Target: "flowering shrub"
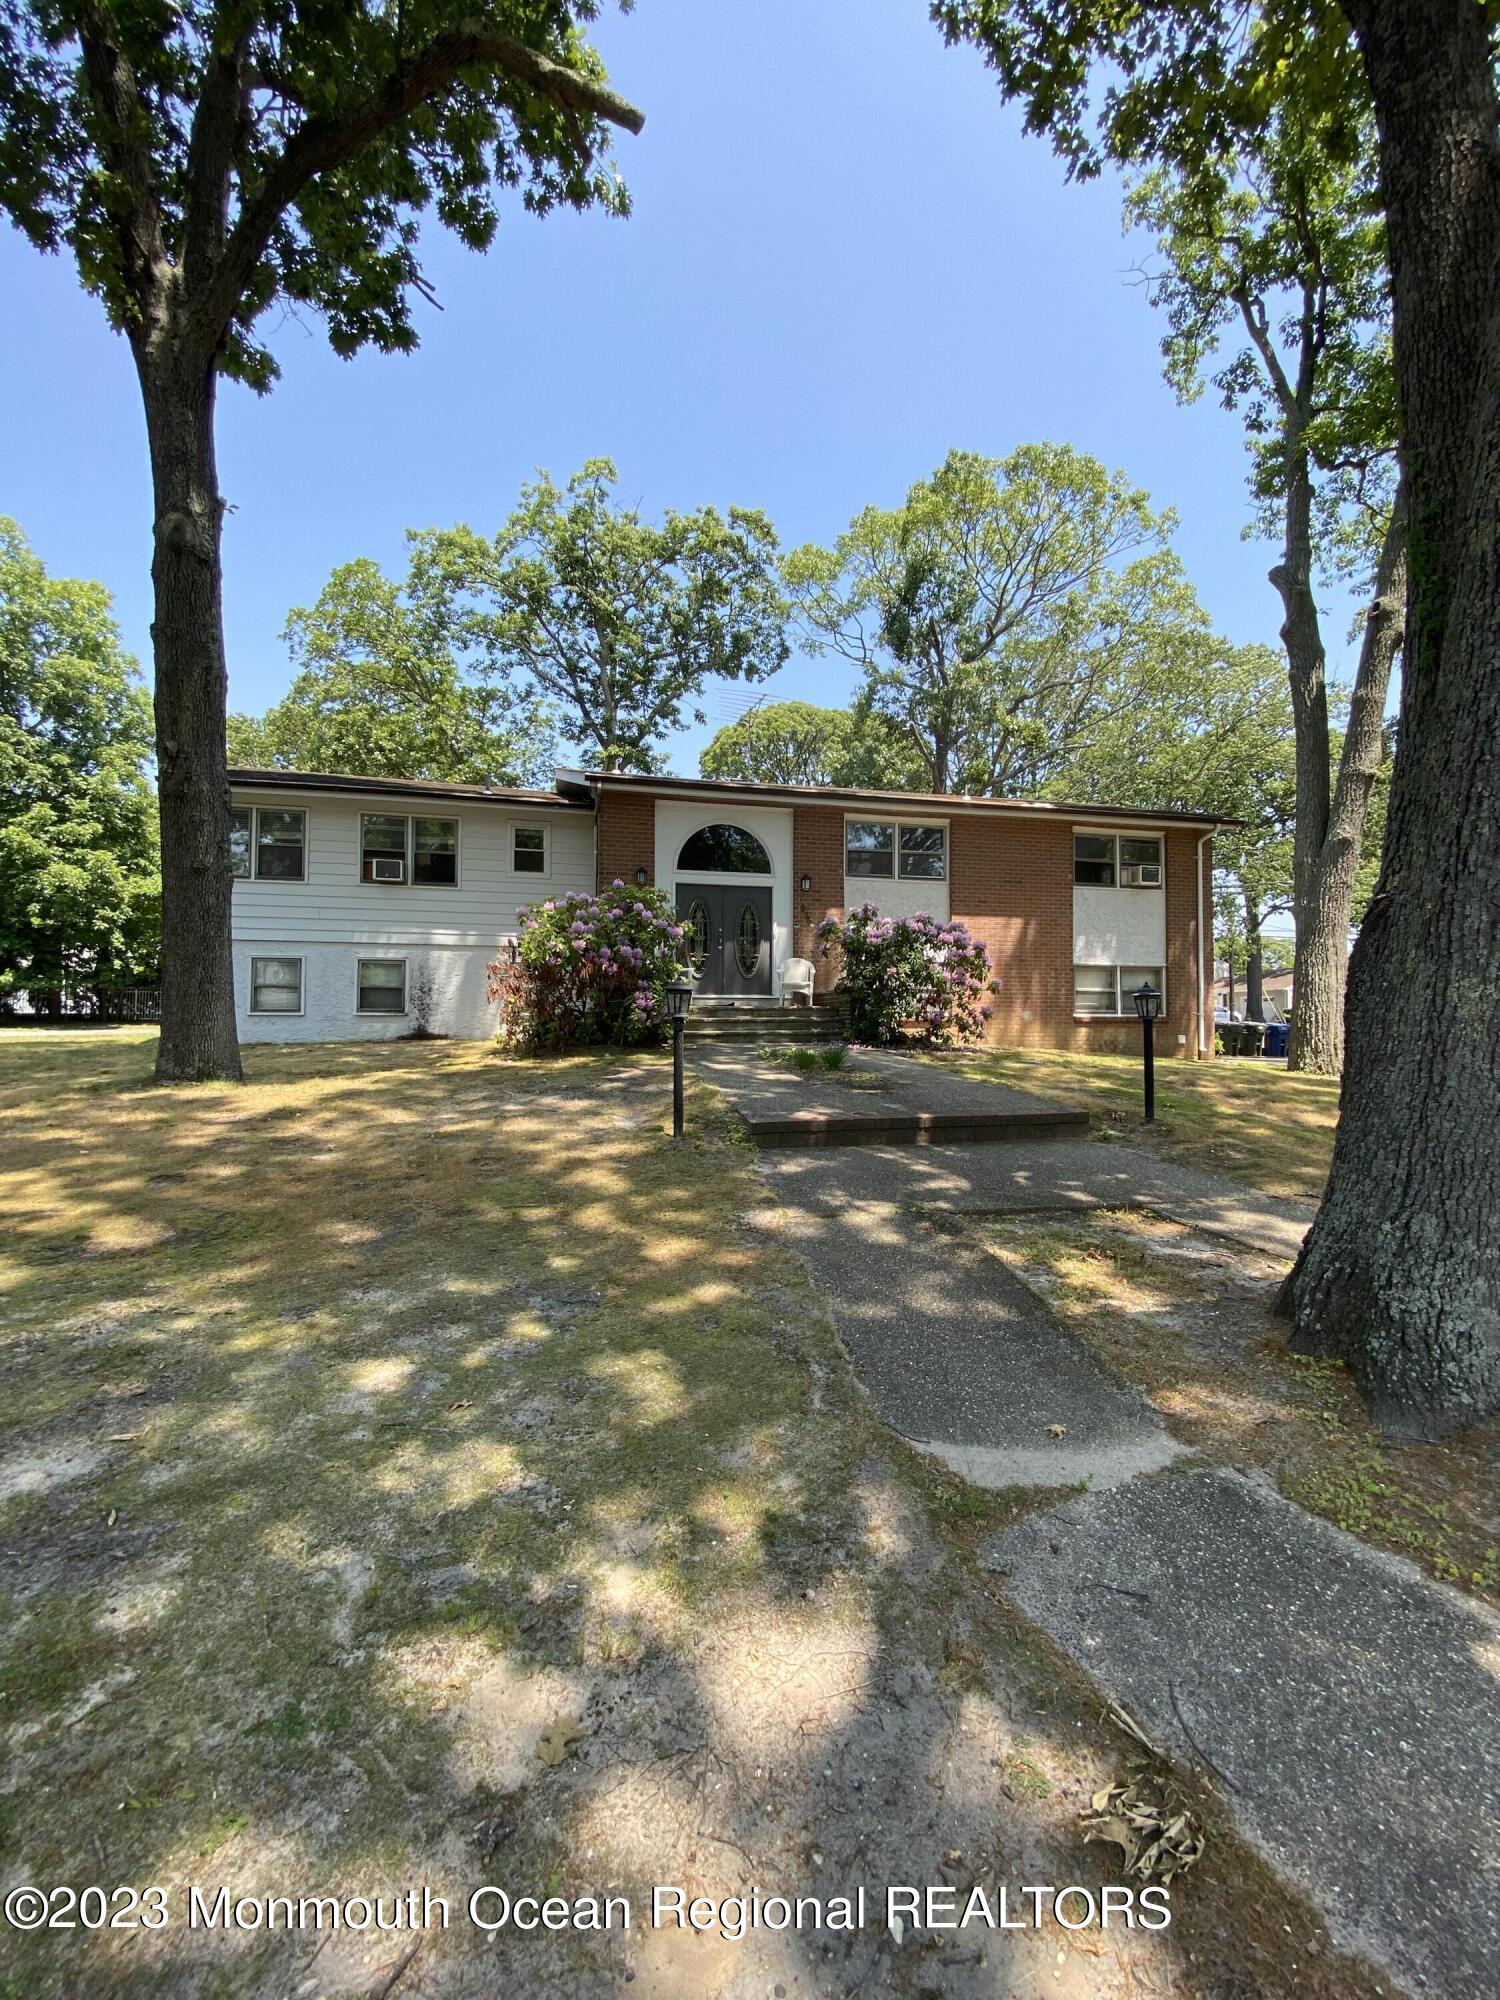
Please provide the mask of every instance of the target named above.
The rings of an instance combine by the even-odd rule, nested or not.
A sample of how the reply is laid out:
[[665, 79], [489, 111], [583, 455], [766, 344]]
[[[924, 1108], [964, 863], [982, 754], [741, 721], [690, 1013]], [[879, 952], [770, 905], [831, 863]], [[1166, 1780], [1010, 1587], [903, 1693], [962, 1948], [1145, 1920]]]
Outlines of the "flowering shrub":
[[947, 1045], [980, 1039], [991, 1010], [982, 997], [994, 989], [987, 950], [960, 921], [942, 922], [928, 916], [885, 918], [868, 902], [847, 912], [843, 920], [828, 918], [818, 928], [820, 954], [826, 956], [837, 946], [842, 956], [840, 988], [849, 1001], [852, 1033], [860, 1040], [882, 1044], [903, 1041]]
[[521, 933], [512, 957], [491, 963], [489, 993], [501, 1002], [501, 1039], [514, 1047], [530, 1049], [601, 1043], [624, 1045], [656, 1040], [668, 1016], [664, 990], [678, 970], [683, 928], [658, 890], [629, 888], [619, 879], [596, 895], [577, 892], [517, 910]]

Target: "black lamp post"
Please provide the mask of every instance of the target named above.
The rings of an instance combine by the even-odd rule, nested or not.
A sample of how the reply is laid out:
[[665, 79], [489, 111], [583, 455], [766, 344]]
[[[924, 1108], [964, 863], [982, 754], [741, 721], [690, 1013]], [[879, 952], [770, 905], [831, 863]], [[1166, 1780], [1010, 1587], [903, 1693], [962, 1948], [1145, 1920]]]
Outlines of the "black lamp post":
[[676, 1139], [682, 1137], [684, 1129], [683, 1046], [684, 1027], [692, 1003], [693, 987], [691, 980], [680, 973], [665, 989], [673, 1037], [673, 1134]]
[[1144, 1086], [1144, 1123], [1153, 1123], [1155, 1118], [1154, 1091], [1154, 1024], [1160, 1013], [1162, 994], [1147, 981], [1134, 994], [1134, 1006], [1143, 1028]]

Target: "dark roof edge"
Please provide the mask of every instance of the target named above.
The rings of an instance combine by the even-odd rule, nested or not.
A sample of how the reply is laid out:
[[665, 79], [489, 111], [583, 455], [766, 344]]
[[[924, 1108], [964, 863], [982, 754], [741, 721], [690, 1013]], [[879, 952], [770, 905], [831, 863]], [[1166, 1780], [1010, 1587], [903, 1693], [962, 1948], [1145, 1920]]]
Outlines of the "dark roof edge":
[[1225, 815], [1171, 808], [1110, 806], [1094, 802], [1073, 802], [994, 798], [963, 794], [937, 794], [821, 786], [772, 785], [748, 780], [700, 779], [632, 773], [591, 771], [586, 774], [592, 787], [621, 786], [645, 789], [688, 790], [737, 798], [960, 809], [1079, 819], [1102, 818], [1142, 821], [1163, 821], [1208, 827], [1237, 827], [1244, 822]]
[[253, 788], [321, 791], [330, 793], [379, 794], [451, 800], [457, 802], [501, 805], [518, 803], [534, 809], [591, 809], [592, 799], [571, 788], [548, 791], [527, 788], [475, 785], [435, 781], [382, 778], [350, 774], [304, 772], [263, 767], [228, 767], [230, 785]]

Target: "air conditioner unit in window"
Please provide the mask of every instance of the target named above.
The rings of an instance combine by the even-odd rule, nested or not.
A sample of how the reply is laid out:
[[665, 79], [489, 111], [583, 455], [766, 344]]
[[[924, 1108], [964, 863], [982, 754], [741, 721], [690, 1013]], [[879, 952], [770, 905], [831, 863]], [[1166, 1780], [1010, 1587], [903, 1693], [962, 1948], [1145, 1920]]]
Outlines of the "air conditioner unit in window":
[[395, 857], [375, 857], [372, 861], [372, 879], [379, 882], [402, 882], [405, 878], [405, 862], [403, 858]]
[[1161, 886], [1162, 878], [1161, 864], [1150, 864], [1128, 865], [1121, 868], [1121, 881], [1124, 886]]

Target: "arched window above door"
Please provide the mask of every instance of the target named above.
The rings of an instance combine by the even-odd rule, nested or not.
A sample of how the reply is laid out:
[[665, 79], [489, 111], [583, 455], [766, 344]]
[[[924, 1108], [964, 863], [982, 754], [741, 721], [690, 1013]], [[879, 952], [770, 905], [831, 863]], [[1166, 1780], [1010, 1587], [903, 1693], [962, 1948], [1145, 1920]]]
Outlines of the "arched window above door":
[[769, 875], [774, 872], [769, 854], [761, 841], [746, 829], [732, 823], [714, 823], [701, 828], [691, 835], [680, 850], [677, 865], [678, 872], [745, 873]]

